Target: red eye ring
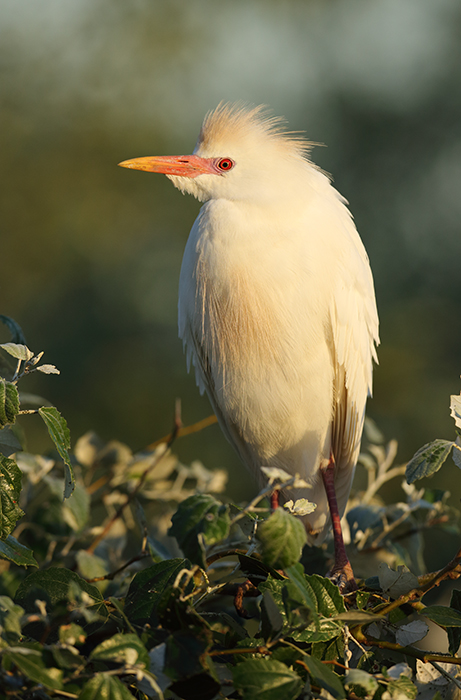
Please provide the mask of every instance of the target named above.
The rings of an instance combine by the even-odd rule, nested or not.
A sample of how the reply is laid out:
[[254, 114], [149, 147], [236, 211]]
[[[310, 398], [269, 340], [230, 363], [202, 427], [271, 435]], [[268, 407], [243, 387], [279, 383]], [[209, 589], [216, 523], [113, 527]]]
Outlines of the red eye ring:
[[226, 172], [230, 170], [234, 167], [235, 164], [233, 160], [227, 157], [223, 158], [222, 158], [217, 161], [216, 166], [220, 171]]

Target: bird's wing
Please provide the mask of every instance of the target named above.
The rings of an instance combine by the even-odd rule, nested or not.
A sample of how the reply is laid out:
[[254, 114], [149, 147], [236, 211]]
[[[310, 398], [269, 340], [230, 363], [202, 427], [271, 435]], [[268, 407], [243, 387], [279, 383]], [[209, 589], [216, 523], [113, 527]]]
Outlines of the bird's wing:
[[367, 255], [351, 219], [347, 226], [347, 235], [348, 245], [344, 247], [344, 253], [341, 259], [340, 270], [335, 280], [331, 307], [330, 311], [333, 353], [333, 362], [335, 371], [334, 411], [332, 431], [332, 449], [337, 465], [335, 484], [338, 501], [341, 512], [345, 506], [354, 469], [358, 456], [363, 426], [366, 399], [372, 389], [372, 368], [373, 360], [377, 361], [375, 345], [379, 343], [378, 332], [378, 320], [372, 276]]

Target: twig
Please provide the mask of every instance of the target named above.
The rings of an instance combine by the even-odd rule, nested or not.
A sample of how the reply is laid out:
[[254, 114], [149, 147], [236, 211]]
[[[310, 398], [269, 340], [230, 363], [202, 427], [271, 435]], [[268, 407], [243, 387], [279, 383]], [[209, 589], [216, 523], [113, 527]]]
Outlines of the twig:
[[389, 642], [383, 640], [379, 640], [365, 635], [362, 631], [356, 628], [353, 631], [354, 638], [366, 646], [373, 646], [398, 652], [404, 655], [418, 659], [424, 662], [431, 662], [451, 663], [461, 665], [461, 658], [452, 656], [432, 653], [409, 646], [402, 646], [397, 643]]
[[[211, 415], [195, 423], [188, 426], [180, 427], [177, 432], [176, 438], [184, 437], [184, 436], [198, 432], [209, 426], [217, 423], [217, 417], [212, 413]], [[171, 433], [166, 436], [155, 441], [149, 445], [146, 449], [149, 451], [154, 450], [159, 444], [167, 442], [168, 443], [171, 439], [172, 435]]]
[[234, 654], [256, 654], [271, 655], [272, 653], [267, 647], [263, 646], [257, 646], [259, 647], [247, 648], [237, 648], [226, 650], [218, 650], [209, 652], [207, 656], [220, 656]]
[[110, 530], [115, 522], [122, 516], [124, 510], [133, 500], [144, 484], [148, 475], [167, 453], [174, 441], [181, 426], [180, 409], [180, 403], [178, 399], [175, 408], [175, 414], [173, 431], [168, 441], [165, 445], [164, 450], [158, 453], [149, 466], [143, 473], [138, 483], [131, 493], [127, 495], [125, 501], [108, 521], [101, 532], [87, 549], [86, 551], [92, 555], [98, 545], [104, 538]]
[[99, 582], [107, 580], [110, 581], [114, 579], [117, 575], [127, 568], [132, 564], [145, 558], [149, 556], [149, 552], [143, 550], [134, 556], [128, 561], [114, 571], [107, 574], [103, 576], [95, 577], [91, 579], [83, 579], [88, 583], [92, 583]]

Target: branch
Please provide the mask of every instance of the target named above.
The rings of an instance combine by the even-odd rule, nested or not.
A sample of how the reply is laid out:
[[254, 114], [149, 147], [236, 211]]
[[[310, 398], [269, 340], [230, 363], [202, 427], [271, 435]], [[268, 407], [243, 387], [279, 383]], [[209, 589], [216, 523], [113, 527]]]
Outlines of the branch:
[[125, 501], [108, 521], [102, 531], [87, 549], [88, 553], [93, 554], [97, 546], [104, 538], [110, 530], [115, 522], [121, 517], [125, 508], [131, 503], [146, 481], [148, 474], [152, 471], [168, 452], [176, 437], [181, 426], [180, 409], [179, 399], [176, 403], [175, 412], [174, 425], [173, 430], [163, 451], [157, 454], [147, 469], [143, 473], [138, 483], [131, 493], [127, 495]]

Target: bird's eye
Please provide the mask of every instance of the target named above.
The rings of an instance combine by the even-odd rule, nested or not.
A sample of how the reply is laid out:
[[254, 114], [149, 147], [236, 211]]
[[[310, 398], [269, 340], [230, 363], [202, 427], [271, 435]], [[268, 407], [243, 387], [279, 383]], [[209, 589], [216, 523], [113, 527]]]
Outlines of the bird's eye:
[[229, 158], [221, 158], [216, 164], [218, 169], [222, 171], [227, 171], [231, 170], [234, 166], [235, 164], [233, 160]]

